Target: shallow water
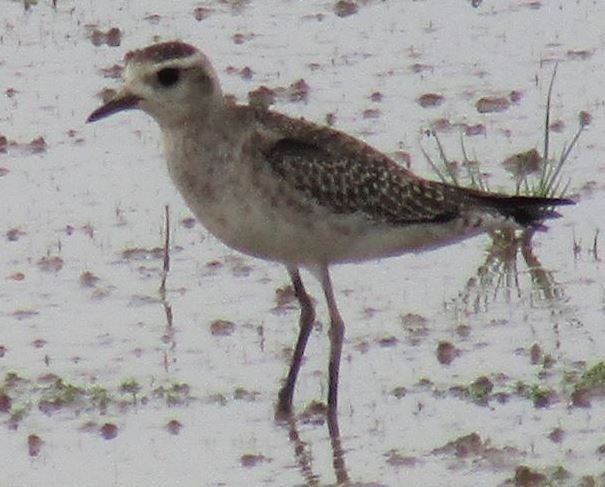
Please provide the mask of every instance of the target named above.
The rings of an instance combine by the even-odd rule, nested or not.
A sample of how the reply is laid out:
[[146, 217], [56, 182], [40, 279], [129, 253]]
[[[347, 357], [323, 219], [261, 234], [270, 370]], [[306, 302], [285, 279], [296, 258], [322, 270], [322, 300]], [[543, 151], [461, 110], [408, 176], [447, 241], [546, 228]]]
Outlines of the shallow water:
[[[482, 2], [453, 2], [363, 1], [353, 15], [336, 16], [333, 2], [180, 2], [178, 8], [166, 2], [57, 2], [56, 10], [46, 1], [26, 8], [20, 2], [4, 2], [0, 43], [0, 135], [7, 138], [6, 152], [0, 152], [0, 255], [0, 371], [1, 485], [329, 485], [346, 476], [357, 485], [515, 485], [531, 485], [531, 475], [564, 485], [579, 485], [585, 475], [604, 486], [605, 398], [596, 394], [586, 405], [573, 394], [583, 372], [605, 359], [605, 296], [600, 231], [605, 227], [605, 165], [603, 156], [604, 8], [599, 2]], [[276, 109], [323, 123], [331, 113], [335, 125], [388, 153], [407, 152], [416, 173], [430, 175], [420, 147], [436, 155], [434, 140], [422, 134], [433, 122], [482, 126], [483, 134], [464, 138], [465, 148], [488, 175], [491, 188], [511, 188], [514, 184], [500, 162], [512, 154], [542, 146], [545, 99], [554, 64], [558, 62], [551, 116], [562, 128], [550, 134], [554, 154], [573, 138], [581, 109], [594, 117], [563, 171], [579, 204], [562, 210], [563, 218], [549, 222], [548, 232], [535, 234], [531, 256], [495, 248], [487, 235], [433, 252], [333, 269], [333, 280], [347, 329], [341, 374], [339, 418], [342, 451], [338, 463], [322, 414], [304, 414], [313, 400], [326, 400], [328, 347], [326, 309], [318, 298], [320, 324], [311, 336], [295, 399], [296, 422], [281, 425], [273, 420], [274, 401], [297, 333], [297, 306], [277, 302], [276, 291], [288, 283], [282, 267], [235, 254], [190, 221], [191, 215], [169, 181], [161, 155], [158, 128], [143, 114], [129, 112], [88, 127], [83, 120], [100, 102], [96, 96], [103, 87], [119, 85], [100, 71], [119, 62], [127, 50], [149, 44], [156, 38], [165, 40], [177, 37], [199, 46], [212, 58], [226, 90], [242, 102], [257, 86], [286, 87], [303, 78], [310, 88], [306, 101], [278, 100]], [[165, 204], [170, 208], [171, 245], [166, 300], [160, 296]], [[516, 101], [502, 112], [479, 113], [474, 105], [481, 97], [512, 98]], [[439, 132], [450, 158], [461, 160], [459, 128]], [[121, 46], [94, 45], [90, 36], [115, 26], [122, 31]], [[445, 97], [440, 105], [423, 109], [416, 100], [427, 93]], [[310, 275], [302, 276], [316, 298], [322, 294]], [[251, 80], [238, 74], [247, 66], [252, 70]]]

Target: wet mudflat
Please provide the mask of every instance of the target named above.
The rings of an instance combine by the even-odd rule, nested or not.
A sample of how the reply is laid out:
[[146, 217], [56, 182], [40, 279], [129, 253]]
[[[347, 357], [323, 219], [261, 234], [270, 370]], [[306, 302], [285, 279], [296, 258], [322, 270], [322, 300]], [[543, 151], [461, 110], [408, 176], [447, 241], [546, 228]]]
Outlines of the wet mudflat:
[[[563, 3], [514, 1], [492, 3], [379, 1], [249, 2], [64, 2], [4, 2], [0, 43], [0, 381], [0, 485], [329, 485], [347, 479], [358, 485], [605, 485], [605, 295], [602, 235], [605, 221], [604, 72], [603, 5], [582, 0]], [[310, 340], [295, 399], [296, 417], [290, 423], [275, 423], [272, 408], [297, 335], [298, 312], [282, 267], [242, 256], [224, 247], [194, 221], [167, 177], [157, 127], [142, 113], [127, 113], [88, 127], [83, 121], [100, 103], [101, 90], [118, 86], [121, 59], [127, 50], [175, 37], [199, 46], [213, 60], [226, 92], [245, 103], [249, 92], [286, 113], [328, 124], [362, 138], [423, 175], [431, 174], [420, 148], [437, 155], [434, 139], [424, 132], [434, 126], [451, 160], [462, 161], [460, 133], [469, 158], [478, 160], [491, 188], [514, 189], [508, 156], [542, 147], [546, 94], [554, 66], [558, 62], [551, 112], [551, 154], [559, 153], [575, 134], [581, 110], [593, 116], [563, 172], [578, 206], [562, 209], [563, 218], [548, 222], [548, 231], [534, 234], [530, 246], [483, 236], [428, 253], [333, 269], [333, 280], [348, 329], [341, 372], [339, 445], [332, 441], [319, 404], [327, 394], [327, 318], [319, 287], [305, 274], [310, 291], [317, 297], [319, 321]], [[164, 274], [165, 204], [170, 209], [170, 263], [164, 295], [159, 291]]]

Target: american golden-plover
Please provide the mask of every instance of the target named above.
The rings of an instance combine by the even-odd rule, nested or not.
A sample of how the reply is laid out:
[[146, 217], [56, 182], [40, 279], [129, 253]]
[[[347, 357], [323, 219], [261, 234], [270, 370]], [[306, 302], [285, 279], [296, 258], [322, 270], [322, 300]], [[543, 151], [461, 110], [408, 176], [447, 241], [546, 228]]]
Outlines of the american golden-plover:
[[359, 262], [423, 250], [449, 244], [501, 225], [529, 225], [549, 215], [549, 207], [574, 203], [568, 199], [512, 196], [469, 189], [423, 179], [396, 164], [392, 159], [358, 139], [336, 130], [261, 108], [228, 102], [224, 96], [216, 73], [207, 57], [194, 46], [173, 40], [130, 52], [125, 57], [124, 86], [113, 99], [93, 112], [87, 120], [93, 122], [127, 109], [140, 109], [152, 116], [160, 126], [170, 175], [191, 210], [208, 231], [232, 248], [249, 255], [281, 263], [286, 266], [301, 308], [299, 334], [287, 378], [279, 392], [277, 413], [291, 413], [294, 389], [307, 341], [315, 319], [313, 304], [302, 283], [299, 268], [308, 269], [321, 283], [330, 316], [330, 340], [328, 413], [336, 416], [339, 367], [345, 326], [337, 307], [328, 268], [333, 264]]

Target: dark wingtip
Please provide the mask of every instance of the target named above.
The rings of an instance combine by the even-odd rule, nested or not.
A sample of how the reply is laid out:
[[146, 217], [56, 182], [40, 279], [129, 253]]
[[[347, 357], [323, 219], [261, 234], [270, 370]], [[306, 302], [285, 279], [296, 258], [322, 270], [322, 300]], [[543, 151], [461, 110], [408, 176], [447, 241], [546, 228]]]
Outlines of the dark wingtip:
[[483, 194], [481, 198], [483, 202], [495, 209], [504, 216], [511, 218], [521, 225], [526, 226], [530, 226], [538, 224], [547, 219], [557, 218], [561, 216], [554, 208], [560, 206], [567, 206], [577, 204], [574, 200], [567, 198], [557, 198], [530, 196], [507, 196], [496, 194]]
[[577, 204], [576, 201], [568, 198], [546, 198], [546, 200], [550, 203], [546, 203], [555, 206], [564, 206], [573, 205]]
[[530, 226], [540, 225], [544, 220], [551, 219], [556, 219], [563, 216], [553, 208], [559, 206], [565, 206], [574, 205], [577, 203], [571, 199], [559, 198], [535, 198], [533, 202], [530, 197], [528, 204], [517, 206], [505, 212], [521, 225]]

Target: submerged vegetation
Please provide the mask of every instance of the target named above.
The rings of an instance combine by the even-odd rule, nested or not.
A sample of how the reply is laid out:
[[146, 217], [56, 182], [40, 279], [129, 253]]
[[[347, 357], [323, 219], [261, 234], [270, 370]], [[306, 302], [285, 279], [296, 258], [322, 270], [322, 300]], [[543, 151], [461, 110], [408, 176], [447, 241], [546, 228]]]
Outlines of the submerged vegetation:
[[[530, 300], [558, 301], [562, 296], [562, 289], [555, 281], [553, 272], [543, 268], [533, 251], [531, 242], [534, 234], [543, 228], [539, 223], [548, 216], [556, 216], [552, 208], [535, 209], [536, 225], [518, 229], [505, 225], [490, 230], [491, 243], [484, 262], [477, 270], [476, 275], [470, 278], [466, 288], [454, 303], [456, 310], [482, 312], [500, 291], [505, 292], [507, 301], [514, 289], [520, 297], [523, 293], [519, 281], [520, 272], [517, 266], [517, 259], [520, 254], [527, 267], [531, 281]], [[548, 198], [568, 198], [569, 181], [564, 179], [563, 169], [583, 132], [591, 124], [591, 115], [581, 111], [578, 118], [578, 127], [570, 141], [563, 145], [558, 157], [552, 157], [551, 133], [558, 124], [551, 122], [551, 102], [557, 69], [556, 65], [548, 87], [545, 112], [542, 154], [536, 147], [514, 154], [501, 163], [514, 179], [514, 189], [505, 192], [513, 196], [522, 196]], [[481, 170], [481, 163], [469, 158], [462, 133], [460, 139], [462, 162], [457, 162], [449, 159], [435, 128], [428, 131], [435, 141], [438, 160], [433, 159], [423, 147], [422, 152], [428, 164], [439, 180], [447, 184], [485, 191], [491, 191], [486, 174]], [[598, 260], [598, 230], [590, 253]], [[580, 252], [580, 244], [574, 239], [574, 252]]]
[[[555, 66], [548, 90], [546, 105], [543, 154], [541, 155], [535, 148], [509, 157], [504, 163], [514, 175], [516, 182], [514, 195], [555, 198], [560, 198], [566, 196], [570, 181], [564, 182], [562, 176], [562, 170], [583, 131], [591, 123], [591, 116], [586, 112], [580, 112], [578, 129], [569, 143], [564, 145], [558, 158], [551, 158], [550, 153], [550, 136], [551, 128], [550, 113], [552, 94], [557, 67]], [[486, 191], [490, 190], [486, 177], [480, 170], [480, 163], [472, 160], [468, 157], [462, 135], [460, 142], [463, 158], [460, 166], [466, 170], [466, 174], [461, 177], [459, 173], [459, 164], [449, 160], [435, 129], [431, 129], [430, 134], [434, 137], [440, 161], [435, 162], [425, 150], [421, 149], [424, 156], [431, 169], [442, 182]]]
[[35, 379], [22, 378], [13, 372], [8, 372], [0, 383], [0, 413], [7, 413], [8, 426], [15, 430], [21, 421], [28, 415], [38, 411], [47, 415], [68, 412], [78, 415], [84, 412], [94, 415], [104, 416], [110, 414], [119, 414], [130, 408], [152, 403], [163, 403], [168, 406], [175, 406], [188, 403], [193, 399], [188, 385], [180, 382], [168, 382], [158, 385], [152, 379], [148, 385], [142, 385], [136, 378], [127, 378], [115, 387], [106, 387], [99, 384], [75, 384], [53, 374], [48, 374]]

